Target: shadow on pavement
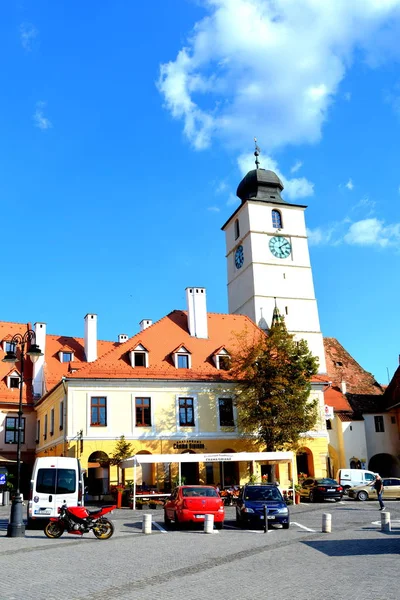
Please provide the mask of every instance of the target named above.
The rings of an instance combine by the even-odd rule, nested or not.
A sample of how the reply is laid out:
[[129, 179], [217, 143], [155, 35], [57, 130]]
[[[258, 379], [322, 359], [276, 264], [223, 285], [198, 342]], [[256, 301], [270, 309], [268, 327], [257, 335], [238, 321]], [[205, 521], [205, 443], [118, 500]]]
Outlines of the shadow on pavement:
[[331, 557], [339, 556], [360, 555], [373, 555], [396, 554], [400, 554], [400, 538], [392, 539], [385, 537], [385, 539], [371, 540], [361, 540], [313, 541], [307, 541], [301, 542], [304, 544]]

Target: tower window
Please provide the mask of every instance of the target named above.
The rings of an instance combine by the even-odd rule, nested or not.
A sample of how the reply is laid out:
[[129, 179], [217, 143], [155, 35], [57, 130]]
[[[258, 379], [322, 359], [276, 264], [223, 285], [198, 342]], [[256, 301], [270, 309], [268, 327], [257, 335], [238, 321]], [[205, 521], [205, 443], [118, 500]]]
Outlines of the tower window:
[[288, 315], [288, 308], [289, 307], [285, 306], [285, 314]]
[[273, 210], [272, 211], [272, 224], [273, 228], [278, 229], [282, 229], [282, 219], [280, 211], [279, 211], [275, 209]]
[[240, 234], [239, 222], [238, 219], [236, 219], [234, 224], [235, 236], [235, 240], [239, 238]]

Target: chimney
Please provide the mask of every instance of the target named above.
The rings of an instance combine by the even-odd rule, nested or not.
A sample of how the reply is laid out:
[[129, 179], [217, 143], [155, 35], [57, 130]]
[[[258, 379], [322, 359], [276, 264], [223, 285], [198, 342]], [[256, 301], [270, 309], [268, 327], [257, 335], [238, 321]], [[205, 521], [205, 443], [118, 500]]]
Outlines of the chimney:
[[152, 325], [152, 320], [146, 319], [144, 319], [139, 323], [141, 331], [145, 330], [148, 327]]
[[191, 336], [199, 338], [208, 338], [207, 308], [206, 303], [206, 289], [197, 287], [195, 288], [186, 288], [186, 292], [188, 312], [188, 328]]
[[118, 337], [118, 343], [123, 343], [127, 341], [128, 339], [128, 335], [126, 334], [119, 334]]
[[84, 348], [86, 360], [88, 362], [94, 362], [97, 358], [97, 314], [87, 314], [85, 317], [84, 340]]
[[341, 382], [341, 388], [342, 394], [346, 395], [347, 391], [347, 386], [345, 381], [343, 379]]
[[45, 362], [46, 340], [46, 323], [37, 323], [34, 324], [35, 335], [36, 337], [36, 343], [39, 347], [43, 355], [36, 360], [33, 364], [33, 390], [34, 396], [42, 396], [45, 388], [44, 383], [44, 366]]

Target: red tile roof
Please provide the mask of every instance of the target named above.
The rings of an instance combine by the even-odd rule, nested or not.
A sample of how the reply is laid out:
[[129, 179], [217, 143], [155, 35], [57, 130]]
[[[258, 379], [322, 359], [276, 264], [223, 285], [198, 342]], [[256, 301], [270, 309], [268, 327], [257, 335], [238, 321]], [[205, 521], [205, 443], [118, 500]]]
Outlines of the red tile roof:
[[325, 400], [325, 404], [333, 407], [335, 412], [338, 411], [353, 411], [347, 399], [338, 388], [334, 387], [329, 387], [325, 392], [324, 396]]

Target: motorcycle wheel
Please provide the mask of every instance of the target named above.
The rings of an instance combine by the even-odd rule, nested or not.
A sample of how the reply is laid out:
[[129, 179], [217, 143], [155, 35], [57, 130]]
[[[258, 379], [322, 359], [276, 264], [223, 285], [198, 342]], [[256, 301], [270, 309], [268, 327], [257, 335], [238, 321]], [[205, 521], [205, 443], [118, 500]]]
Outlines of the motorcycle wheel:
[[96, 524], [93, 528], [93, 532], [96, 538], [104, 540], [109, 538], [113, 535], [114, 531], [114, 526], [112, 522], [105, 518], [103, 518], [98, 520]]
[[44, 531], [45, 535], [49, 538], [58, 538], [62, 535], [64, 531], [64, 527], [63, 526], [60, 522], [51, 521], [45, 526]]

